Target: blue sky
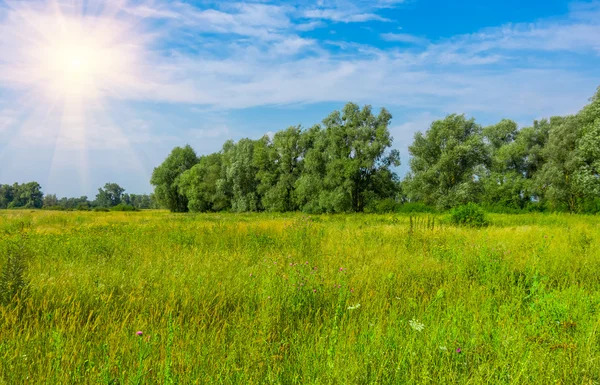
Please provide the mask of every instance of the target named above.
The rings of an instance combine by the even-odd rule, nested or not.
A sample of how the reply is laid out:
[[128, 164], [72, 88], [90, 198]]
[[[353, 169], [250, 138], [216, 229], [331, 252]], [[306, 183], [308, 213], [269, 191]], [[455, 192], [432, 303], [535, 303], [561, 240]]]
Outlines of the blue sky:
[[425, 131], [431, 122], [450, 113], [464, 113], [486, 126], [507, 117], [524, 126], [539, 118], [577, 112], [600, 84], [600, 2], [530, 1], [357, 0], [212, 2], [214, 1], [34, 0], [0, 2], [0, 184], [38, 180], [46, 193], [92, 197], [105, 182], [117, 182], [131, 193], [151, 192], [149, 181], [153, 167], [158, 166], [174, 146], [190, 143], [201, 155], [219, 150], [225, 139], [254, 138], [294, 125], [311, 126], [348, 101], [388, 108], [394, 117], [390, 128], [402, 157], [401, 175], [407, 171], [408, 147], [416, 131]]

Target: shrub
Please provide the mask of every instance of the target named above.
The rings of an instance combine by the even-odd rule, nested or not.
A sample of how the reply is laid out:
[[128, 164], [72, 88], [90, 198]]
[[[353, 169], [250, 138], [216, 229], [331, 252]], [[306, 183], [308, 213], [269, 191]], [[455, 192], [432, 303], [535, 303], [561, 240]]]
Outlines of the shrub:
[[583, 206], [581, 211], [584, 213], [589, 214], [600, 214], [600, 198], [595, 198], [593, 199], [589, 199], [584, 201]]
[[110, 210], [108, 208], [102, 207], [96, 207], [92, 210], [95, 212], [109, 212]]
[[399, 204], [394, 200], [396, 199], [388, 198], [387, 199], [377, 200], [372, 201], [364, 210], [367, 213], [390, 213], [396, 211]]
[[110, 209], [112, 211], [119, 211], [123, 212], [128, 211], [138, 211], [138, 209], [137, 209], [133, 206], [121, 203], [115, 206]]
[[458, 207], [454, 209], [450, 212], [451, 216], [451, 222], [456, 225], [463, 226], [476, 227], [480, 227], [487, 226], [488, 224], [485, 213], [482, 208], [478, 205], [474, 203], [468, 203], [468, 204]]
[[89, 211], [90, 209], [88, 204], [86, 203], [79, 203], [76, 209], [79, 211]]

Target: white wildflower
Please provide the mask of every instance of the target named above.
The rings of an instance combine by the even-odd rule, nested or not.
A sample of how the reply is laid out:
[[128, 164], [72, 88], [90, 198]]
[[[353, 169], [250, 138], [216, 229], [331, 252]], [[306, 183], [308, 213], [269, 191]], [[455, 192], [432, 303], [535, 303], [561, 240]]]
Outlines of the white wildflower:
[[409, 324], [412, 329], [416, 331], [421, 332], [425, 327], [425, 325], [421, 323], [417, 320], [414, 317], [413, 319], [409, 321]]
[[350, 306], [346, 309], [350, 310], [354, 310], [360, 308], [361, 305], [359, 304], [357, 304], [353, 306]]

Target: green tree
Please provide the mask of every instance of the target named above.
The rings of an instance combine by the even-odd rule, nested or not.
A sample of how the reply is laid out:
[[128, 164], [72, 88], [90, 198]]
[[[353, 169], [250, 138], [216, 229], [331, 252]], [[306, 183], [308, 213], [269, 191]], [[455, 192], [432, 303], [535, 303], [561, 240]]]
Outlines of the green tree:
[[444, 119], [433, 122], [425, 134], [418, 132], [415, 136], [413, 144], [409, 147], [409, 151], [412, 156], [410, 163], [410, 171], [406, 181], [407, 193], [411, 201], [420, 201], [444, 209], [471, 202], [479, 201], [482, 189], [479, 179], [485, 174], [485, 166], [488, 162], [488, 153], [483, 140], [482, 128], [472, 119], [468, 119], [463, 115], [453, 115], [448, 116]]
[[525, 175], [524, 163], [527, 148], [520, 139], [517, 123], [510, 120], [504, 119], [497, 124], [483, 128], [484, 139], [488, 150], [487, 171], [481, 178], [483, 190], [482, 202], [489, 206], [498, 206], [519, 209], [523, 209], [530, 199], [528, 193], [528, 184]]
[[48, 194], [44, 196], [43, 203], [43, 207], [45, 208], [58, 206], [58, 202], [59, 202], [57, 197], [56, 194]]
[[298, 179], [299, 199], [303, 201], [305, 211], [346, 212], [362, 212], [371, 201], [390, 197], [390, 190], [396, 190], [398, 185], [397, 177], [390, 168], [399, 165], [399, 154], [397, 150], [388, 151], [393, 140], [389, 132], [391, 114], [383, 108], [377, 116], [373, 114], [370, 105], [361, 109], [357, 104], [347, 103], [341, 112], [335, 111], [323, 121], [324, 130], [318, 127], [309, 132], [305, 140], [310, 146], [304, 164], [305, 175]]
[[301, 132], [300, 127], [291, 127], [285, 130], [276, 132], [271, 143], [266, 137], [257, 148], [256, 163], [259, 171], [257, 176], [261, 183], [258, 188], [262, 198], [263, 207], [268, 210], [281, 212], [298, 210], [297, 200], [295, 196], [295, 185], [302, 171], [302, 161]]
[[28, 183], [18, 184], [16, 182], [13, 186], [13, 191], [14, 193], [12, 202], [7, 206], [10, 208], [42, 208], [43, 204], [43, 194], [41, 190], [41, 186], [36, 182], [30, 182]]
[[[98, 189], [98, 193], [96, 196], [96, 205], [102, 207], [106, 207], [108, 208], [113, 207], [121, 203], [123, 195], [125, 189], [115, 183], [106, 183], [103, 189], [101, 188]], [[81, 203], [80, 201], [76, 204]]]
[[231, 198], [231, 206], [232, 210], [240, 212], [251, 211], [258, 211], [262, 210], [261, 200], [257, 189], [260, 181], [257, 178], [258, 169], [254, 162], [255, 141], [245, 138], [236, 143], [229, 141], [224, 145], [223, 152], [223, 162], [225, 166], [225, 173], [224, 178], [219, 181], [219, 192], [226, 196], [230, 194]]
[[222, 154], [218, 153], [209, 155], [200, 157], [199, 162], [180, 176], [178, 183], [179, 191], [187, 197], [189, 210], [196, 212], [219, 211], [229, 208], [230, 204], [228, 197], [218, 188], [223, 173], [222, 166]]
[[192, 168], [198, 161], [197, 155], [188, 144], [184, 148], [178, 147], [174, 148], [170, 154], [161, 165], [155, 168], [150, 182], [155, 188], [154, 194], [155, 198], [159, 204], [173, 212], [184, 212], [188, 211], [188, 202], [187, 197], [178, 189], [178, 179], [184, 172]]
[[323, 182], [327, 169], [327, 143], [325, 133], [318, 124], [308, 130], [301, 132], [299, 140], [299, 146], [301, 150], [301, 154], [300, 158], [303, 159], [303, 167], [302, 172], [295, 184], [295, 197], [296, 205], [303, 211], [309, 213], [321, 213], [323, 210], [319, 202], [319, 198], [324, 188]]
[[4, 184], [0, 186], [0, 209], [4, 209], [8, 208], [8, 207], [13, 200], [15, 191], [12, 185]]

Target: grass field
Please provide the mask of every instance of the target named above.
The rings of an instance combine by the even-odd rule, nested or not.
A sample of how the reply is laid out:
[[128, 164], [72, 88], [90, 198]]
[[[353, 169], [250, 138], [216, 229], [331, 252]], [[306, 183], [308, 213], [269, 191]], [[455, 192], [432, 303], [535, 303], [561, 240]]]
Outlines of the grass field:
[[317, 216], [256, 214], [175, 215], [164, 212], [121, 213], [0, 211], [0, 266], [24, 260], [29, 291], [0, 307], [0, 384], [193, 384], [221, 383], [226, 384], [497, 384], [600, 384], [600, 218], [570, 215], [490, 215], [491, 226], [481, 229], [457, 228], [444, 224], [445, 218], [418, 217], [390, 215], [357, 215]]

